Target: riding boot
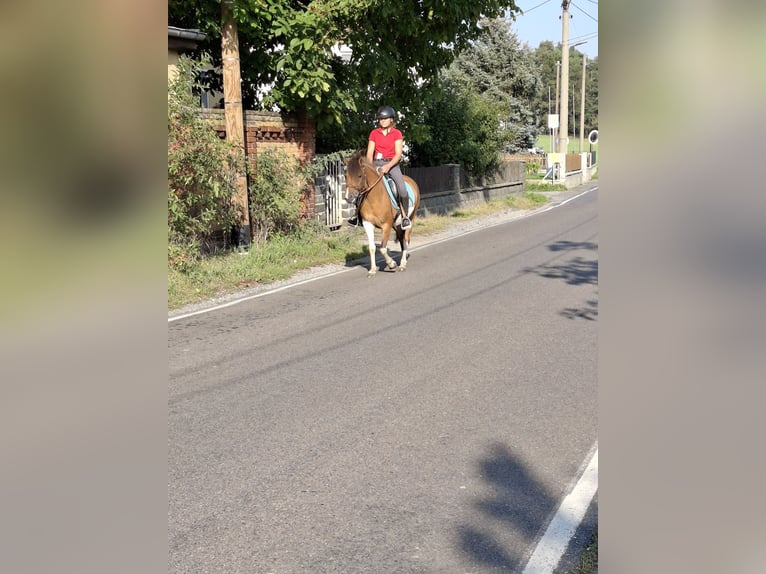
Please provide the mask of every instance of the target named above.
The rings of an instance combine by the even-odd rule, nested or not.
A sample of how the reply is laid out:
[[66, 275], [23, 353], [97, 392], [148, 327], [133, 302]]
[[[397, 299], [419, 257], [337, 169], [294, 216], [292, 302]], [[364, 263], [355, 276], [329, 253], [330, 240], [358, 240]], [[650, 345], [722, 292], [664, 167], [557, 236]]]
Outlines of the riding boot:
[[409, 197], [406, 196], [400, 199], [402, 207], [402, 215], [401, 228], [404, 230], [411, 228], [412, 224], [408, 216], [409, 208]]

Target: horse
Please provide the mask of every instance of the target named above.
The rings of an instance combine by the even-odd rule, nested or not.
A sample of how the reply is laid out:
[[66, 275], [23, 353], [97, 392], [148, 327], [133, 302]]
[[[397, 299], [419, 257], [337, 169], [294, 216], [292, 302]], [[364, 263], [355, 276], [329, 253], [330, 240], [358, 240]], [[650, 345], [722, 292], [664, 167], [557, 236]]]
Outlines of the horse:
[[[357, 216], [361, 222], [367, 236], [370, 256], [370, 267], [367, 277], [374, 277], [378, 269], [376, 262], [376, 246], [374, 238], [375, 227], [381, 230], [380, 251], [389, 270], [396, 269], [396, 262], [388, 255], [387, 246], [392, 228], [394, 229], [401, 248], [401, 258], [398, 271], [406, 271], [408, 247], [412, 229], [402, 230], [398, 214], [401, 206], [394, 206], [385, 185], [383, 177], [366, 157], [364, 149], [359, 149], [347, 160], [345, 174], [347, 189], [345, 198], [348, 203], [357, 203]], [[417, 184], [408, 176], [404, 176], [405, 182], [411, 190], [408, 218], [413, 222], [420, 203], [420, 193]]]

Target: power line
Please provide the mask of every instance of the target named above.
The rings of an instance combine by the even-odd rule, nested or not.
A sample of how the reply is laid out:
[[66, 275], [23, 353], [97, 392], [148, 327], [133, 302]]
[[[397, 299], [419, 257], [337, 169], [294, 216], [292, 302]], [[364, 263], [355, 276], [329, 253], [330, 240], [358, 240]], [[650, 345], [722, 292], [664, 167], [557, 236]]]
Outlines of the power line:
[[574, 2], [570, 2], [570, 4], [579, 10], [584, 14], [596, 22], [598, 22], [598, 20], [573, 3]]
[[533, 7], [522, 11], [523, 14], [526, 14], [531, 11], [544, 5], [551, 1], [552, 0], [546, 0], [541, 3]]
[[598, 36], [598, 32], [590, 32], [592, 33], [588, 33], [578, 36], [569, 38], [569, 42], [572, 43], [583, 40], [589, 40], [594, 38]]

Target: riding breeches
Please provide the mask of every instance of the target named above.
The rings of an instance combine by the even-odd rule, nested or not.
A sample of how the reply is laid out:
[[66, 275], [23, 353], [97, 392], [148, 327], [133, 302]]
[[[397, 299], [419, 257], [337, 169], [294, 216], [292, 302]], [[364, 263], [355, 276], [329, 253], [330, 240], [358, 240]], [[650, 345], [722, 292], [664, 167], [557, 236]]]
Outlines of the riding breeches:
[[[406, 190], [406, 186], [402, 172], [398, 164], [389, 170], [389, 174], [396, 184], [399, 197], [403, 202], [409, 198]], [[387, 164], [387, 160], [375, 160], [374, 163], [377, 167]]]

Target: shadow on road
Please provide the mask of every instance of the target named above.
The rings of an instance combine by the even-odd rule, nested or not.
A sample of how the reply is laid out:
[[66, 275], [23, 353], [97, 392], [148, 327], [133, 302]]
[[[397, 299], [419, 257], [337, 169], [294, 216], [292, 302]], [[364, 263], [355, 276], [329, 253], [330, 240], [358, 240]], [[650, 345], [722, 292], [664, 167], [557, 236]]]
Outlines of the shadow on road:
[[[505, 445], [496, 444], [491, 447], [489, 454], [479, 462], [481, 474], [493, 495], [477, 500], [474, 504], [480, 523], [462, 525], [458, 531], [458, 546], [471, 562], [487, 567], [493, 571], [515, 572], [520, 570], [524, 556], [518, 555], [504, 545], [501, 539], [512, 534], [524, 542], [524, 550], [533, 543], [539, 532], [540, 526], [555, 509], [556, 501], [529, 470]], [[499, 526], [500, 530], [491, 528], [492, 525]]]
[[[569, 254], [575, 251], [597, 252], [594, 257], [575, 255], [564, 261], [553, 261], [533, 267], [529, 267], [523, 270], [524, 273], [534, 273], [544, 278], [561, 280], [570, 285], [576, 286], [587, 285], [598, 286], [598, 259], [597, 254], [598, 244], [590, 241], [582, 242], [558, 241], [548, 246], [549, 250], [555, 253]], [[582, 319], [592, 321], [596, 320], [598, 316], [598, 299], [594, 298], [585, 302], [582, 308], [566, 308], [560, 311], [561, 315], [569, 319]]]

